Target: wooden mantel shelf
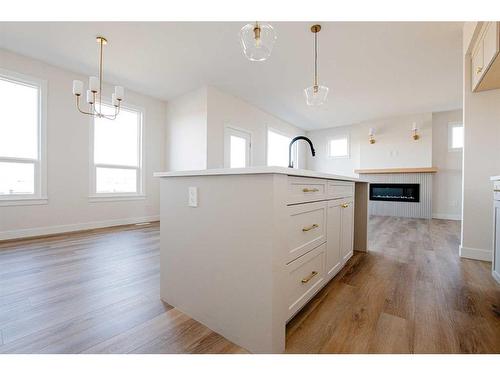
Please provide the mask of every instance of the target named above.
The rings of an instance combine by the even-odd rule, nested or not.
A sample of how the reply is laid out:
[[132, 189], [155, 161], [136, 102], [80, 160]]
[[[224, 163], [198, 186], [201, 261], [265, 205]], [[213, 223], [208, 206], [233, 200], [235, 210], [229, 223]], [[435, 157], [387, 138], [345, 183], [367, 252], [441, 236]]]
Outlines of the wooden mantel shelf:
[[354, 172], [358, 174], [374, 174], [397, 173], [435, 173], [439, 170], [435, 167], [424, 167], [422, 168], [397, 168], [375, 169], [356, 169]]

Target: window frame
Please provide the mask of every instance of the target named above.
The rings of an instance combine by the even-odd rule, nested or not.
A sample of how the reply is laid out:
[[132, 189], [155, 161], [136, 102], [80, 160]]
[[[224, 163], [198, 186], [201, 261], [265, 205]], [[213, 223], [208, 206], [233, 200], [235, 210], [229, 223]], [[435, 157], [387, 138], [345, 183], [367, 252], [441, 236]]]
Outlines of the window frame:
[[233, 135], [237, 137], [243, 138], [247, 140], [248, 144], [246, 162], [245, 168], [252, 166], [252, 160], [253, 162], [252, 153], [252, 140], [253, 136], [251, 132], [246, 129], [241, 128], [230, 125], [226, 125], [224, 128], [224, 168], [230, 168], [230, 136]]
[[[326, 150], [326, 154], [328, 159], [349, 159], [351, 158], [350, 149], [350, 134], [346, 133], [347, 134], [341, 134], [327, 138]], [[347, 141], [347, 153], [346, 155], [336, 156], [331, 155], [331, 141], [340, 140], [342, 139], [346, 139]]]
[[[145, 125], [146, 113], [144, 108], [127, 103], [126, 105], [121, 104], [121, 109], [137, 112], [139, 113], [138, 134], [138, 158], [139, 162], [137, 167], [114, 164], [98, 163], [94, 163], [94, 148], [95, 118], [89, 117], [89, 196], [89, 202], [95, 202], [118, 201], [139, 200], [146, 199], [146, 180], [144, 171], [145, 169], [145, 149], [144, 145], [145, 133]], [[96, 172], [97, 168], [124, 169], [133, 170], [137, 170], [136, 192], [130, 192], [98, 193], [96, 190], [97, 185]], [[103, 100], [103, 105], [112, 106], [111, 101]]]
[[[265, 151], [266, 153], [265, 158], [266, 162], [266, 166], [270, 166], [268, 161], [269, 149], [269, 133], [270, 131], [288, 138], [291, 140], [296, 136], [303, 134], [292, 135], [276, 128], [268, 125], [266, 133], [266, 144]], [[299, 169], [299, 143], [296, 141], [292, 147], [292, 162], [294, 162], [294, 169]], [[288, 149], [287, 151], [287, 158], [288, 156]], [[289, 166], [284, 166], [287, 167]]]
[[[448, 125], [448, 151], [451, 152], [460, 152], [463, 150], [463, 146], [461, 147], [455, 148], [457, 147], [452, 147], [453, 143], [453, 129], [459, 127], [464, 128], [463, 122], [459, 121], [455, 121], [453, 122], [449, 122]], [[464, 138], [465, 138], [465, 133], [463, 133]], [[463, 145], [464, 143], [464, 139], [463, 140]]]
[[47, 167], [46, 160], [47, 132], [46, 128], [47, 120], [47, 81], [36, 77], [0, 68], [0, 79], [32, 87], [38, 88], [38, 124], [37, 145], [38, 147], [36, 159], [0, 156], [0, 162], [7, 162], [25, 164], [34, 164], [34, 194], [18, 194], [0, 195], [0, 206], [31, 205], [48, 204], [47, 187]]

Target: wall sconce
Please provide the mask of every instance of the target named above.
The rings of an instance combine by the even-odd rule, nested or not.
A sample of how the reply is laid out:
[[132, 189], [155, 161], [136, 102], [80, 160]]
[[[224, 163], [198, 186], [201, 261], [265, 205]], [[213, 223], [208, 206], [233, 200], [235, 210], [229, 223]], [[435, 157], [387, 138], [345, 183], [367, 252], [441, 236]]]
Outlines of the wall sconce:
[[418, 134], [418, 130], [417, 123], [415, 122], [413, 122], [412, 129], [412, 138], [416, 141], [420, 139], [420, 135]]
[[376, 142], [374, 136], [375, 133], [375, 129], [374, 128], [370, 128], [369, 131], [369, 142], [370, 144], [374, 144]]

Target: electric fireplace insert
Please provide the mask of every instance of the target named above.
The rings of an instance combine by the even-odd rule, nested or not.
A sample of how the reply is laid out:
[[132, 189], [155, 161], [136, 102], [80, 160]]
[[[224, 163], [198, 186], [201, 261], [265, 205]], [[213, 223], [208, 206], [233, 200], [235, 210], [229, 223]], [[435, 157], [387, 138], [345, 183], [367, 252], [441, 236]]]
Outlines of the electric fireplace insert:
[[386, 201], [409, 202], [420, 202], [420, 184], [394, 183], [370, 183], [369, 192], [370, 200], [377, 201]]

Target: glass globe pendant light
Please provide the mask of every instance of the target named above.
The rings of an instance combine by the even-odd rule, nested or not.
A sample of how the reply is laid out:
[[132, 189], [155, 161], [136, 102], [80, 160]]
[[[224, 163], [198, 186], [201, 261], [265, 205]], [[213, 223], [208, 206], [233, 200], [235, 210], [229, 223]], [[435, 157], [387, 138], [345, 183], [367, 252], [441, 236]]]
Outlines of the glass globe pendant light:
[[240, 31], [240, 39], [244, 54], [250, 61], [264, 61], [271, 55], [272, 49], [277, 38], [276, 34], [273, 27], [266, 23], [260, 23], [256, 22], [253, 24], [246, 24]]
[[321, 25], [314, 25], [311, 27], [311, 31], [314, 35], [314, 81], [313, 86], [304, 89], [306, 100], [307, 105], [312, 106], [317, 106], [321, 105], [325, 103], [329, 91], [328, 87], [324, 86], [318, 84], [318, 73], [317, 52], [318, 48], [317, 35], [321, 29]]

